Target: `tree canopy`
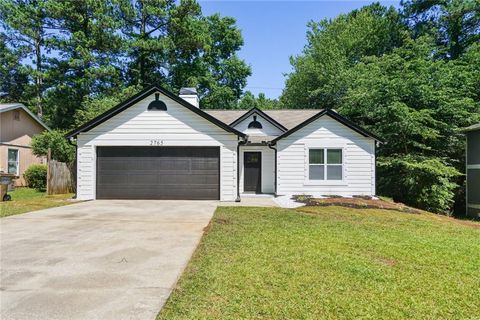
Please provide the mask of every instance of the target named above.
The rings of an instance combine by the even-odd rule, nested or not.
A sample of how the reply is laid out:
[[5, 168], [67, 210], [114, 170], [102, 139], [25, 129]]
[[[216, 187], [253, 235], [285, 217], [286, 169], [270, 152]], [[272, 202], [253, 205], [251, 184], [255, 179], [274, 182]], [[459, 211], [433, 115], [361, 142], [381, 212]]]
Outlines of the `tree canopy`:
[[404, 1], [401, 10], [373, 4], [329, 20], [312, 22], [308, 25], [307, 44], [302, 54], [291, 59], [293, 71], [287, 75], [286, 86], [280, 100], [286, 108], [335, 108], [338, 112], [383, 137], [388, 142], [379, 147], [377, 156], [378, 174], [378, 193], [415, 206], [437, 212], [453, 212], [462, 213], [464, 170], [465, 139], [460, 129], [480, 120], [480, 67], [479, 20], [478, 1]]
[[243, 44], [243, 39], [234, 19], [218, 15], [204, 16], [198, 3], [194, 0], [105, 0], [66, 1], [56, 0], [1, 0], [0, 5], [0, 36], [3, 41], [0, 45], [1, 69], [0, 90], [8, 94], [2, 99], [26, 103], [53, 128], [67, 129], [85, 119], [87, 115], [99, 114], [110, 101], [117, 101], [123, 94], [150, 84], [158, 84], [175, 91], [185, 86], [196, 86], [201, 98], [201, 106], [208, 108], [234, 108], [243, 93], [247, 78], [251, 73], [250, 67], [236, 55]]

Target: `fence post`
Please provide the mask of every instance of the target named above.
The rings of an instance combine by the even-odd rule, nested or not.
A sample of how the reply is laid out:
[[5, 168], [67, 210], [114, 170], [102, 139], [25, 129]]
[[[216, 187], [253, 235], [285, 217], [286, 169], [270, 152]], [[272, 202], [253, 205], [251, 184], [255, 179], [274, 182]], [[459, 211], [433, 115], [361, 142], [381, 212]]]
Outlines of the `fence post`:
[[52, 149], [48, 148], [47, 157], [47, 180], [46, 187], [48, 196], [49, 195], [51, 194], [51, 174], [52, 176], [51, 167], [51, 150]]

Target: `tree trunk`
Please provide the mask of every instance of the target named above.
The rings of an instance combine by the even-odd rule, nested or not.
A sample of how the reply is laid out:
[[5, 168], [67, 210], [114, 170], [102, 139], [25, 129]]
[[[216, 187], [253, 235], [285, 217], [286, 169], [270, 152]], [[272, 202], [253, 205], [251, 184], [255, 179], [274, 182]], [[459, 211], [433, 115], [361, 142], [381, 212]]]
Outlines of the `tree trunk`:
[[43, 87], [43, 78], [42, 67], [41, 44], [41, 31], [37, 30], [37, 36], [35, 40], [36, 67], [36, 104], [37, 114], [40, 119], [43, 115], [42, 99]]

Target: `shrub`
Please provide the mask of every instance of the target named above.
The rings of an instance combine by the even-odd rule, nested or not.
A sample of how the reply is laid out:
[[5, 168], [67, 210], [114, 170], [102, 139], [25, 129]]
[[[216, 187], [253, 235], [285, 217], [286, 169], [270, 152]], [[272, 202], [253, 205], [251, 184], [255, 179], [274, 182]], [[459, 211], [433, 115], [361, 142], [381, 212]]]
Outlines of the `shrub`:
[[454, 192], [458, 185], [453, 181], [461, 174], [454, 168], [441, 159], [437, 158], [429, 158], [418, 156], [399, 156], [397, 157], [382, 157], [378, 158], [378, 188], [381, 195], [392, 197], [394, 201], [404, 203], [411, 206], [438, 213], [449, 213], [453, 204]]
[[65, 132], [56, 130], [46, 131], [40, 134], [34, 136], [31, 142], [32, 151], [34, 155], [41, 156], [47, 156], [48, 150], [50, 147], [51, 151], [51, 155], [52, 159], [62, 162], [68, 163], [74, 160], [75, 156], [75, 148], [69, 144], [67, 140], [64, 136]]
[[47, 177], [47, 165], [34, 164], [36, 165], [31, 165], [24, 173], [23, 175], [25, 179], [28, 186], [35, 189], [40, 191], [44, 191], [46, 189]]

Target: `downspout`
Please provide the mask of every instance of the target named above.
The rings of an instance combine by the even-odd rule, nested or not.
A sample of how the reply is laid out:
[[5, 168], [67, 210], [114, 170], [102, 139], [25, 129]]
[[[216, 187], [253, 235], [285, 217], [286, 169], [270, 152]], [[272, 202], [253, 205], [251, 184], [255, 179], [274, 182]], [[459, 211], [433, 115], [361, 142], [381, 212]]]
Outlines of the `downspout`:
[[240, 136], [239, 139], [237, 146], [237, 197], [235, 201], [236, 202], [240, 202], [241, 200], [240, 195], [240, 191], [239, 187], [240, 183], [240, 146], [245, 144], [248, 138], [249, 137], [246, 137], [241, 140], [240, 141]]
[[272, 142], [268, 142], [267, 145], [270, 149], [274, 150], [275, 157], [274, 166], [274, 170], [275, 174], [274, 179], [274, 192], [275, 198], [277, 195], [277, 148], [274, 148], [271, 143]]

